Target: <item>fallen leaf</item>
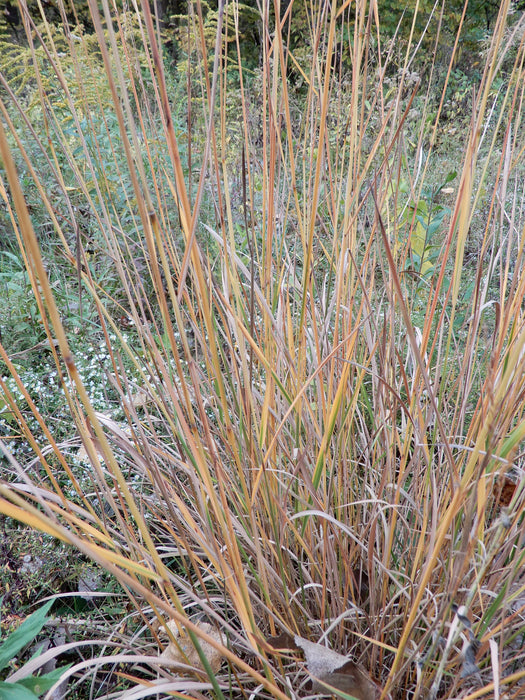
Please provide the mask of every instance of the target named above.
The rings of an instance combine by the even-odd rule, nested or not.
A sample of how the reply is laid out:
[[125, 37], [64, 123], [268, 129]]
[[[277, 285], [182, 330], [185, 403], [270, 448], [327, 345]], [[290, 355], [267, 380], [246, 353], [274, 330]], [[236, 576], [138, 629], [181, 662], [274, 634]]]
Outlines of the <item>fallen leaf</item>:
[[[166, 624], [169, 630], [175, 639], [175, 642], [171, 641], [161, 654], [161, 658], [187, 665], [192, 666], [197, 669], [204, 671], [204, 667], [200, 657], [189, 636], [184, 632], [181, 634], [175, 620], [171, 620]], [[217, 673], [221, 667], [223, 656], [216, 648], [203, 639], [199, 639], [199, 645], [213, 672]], [[221, 634], [213, 627], [208, 623], [202, 622], [199, 626], [202, 631], [217, 642], [224, 644], [224, 640]]]
[[496, 501], [499, 506], [508, 507], [514, 495], [516, 488], [516, 484], [512, 479], [507, 476], [502, 476], [496, 482], [493, 491]]
[[283, 632], [277, 636], [272, 636], [268, 637], [266, 641], [270, 646], [272, 651], [278, 651], [280, 652], [294, 650], [299, 650], [300, 648], [295, 642], [293, 636], [286, 632]]
[[147, 405], [153, 402], [152, 396], [143, 388], [139, 388], [130, 396], [132, 407], [144, 409]]
[[464, 636], [463, 657], [463, 662], [460, 676], [462, 679], [474, 675], [480, 674], [480, 670], [476, 663], [476, 655], [480, 647], [480, 641], [475, 637], [473, 635], [470, 641]]
[[[320, 644], [311, 642], [295, 635], [294, 642], [303, 650], [306, 660], [307, 668], [314, 681], [313, 687], [314, 691], [331, 690], [338, 690], [359, 700], [379, 700], [382, 690], [380, 686], [372, 680], [368, 673], [358, 664], [346, 657]], [[390, 698], [390, 694], [385, 697]]]

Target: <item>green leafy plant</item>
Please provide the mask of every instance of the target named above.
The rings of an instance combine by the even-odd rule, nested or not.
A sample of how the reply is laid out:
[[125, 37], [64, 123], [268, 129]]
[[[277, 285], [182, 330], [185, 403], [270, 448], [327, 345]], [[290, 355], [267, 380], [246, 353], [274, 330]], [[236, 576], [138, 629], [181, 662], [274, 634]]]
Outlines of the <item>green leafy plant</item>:
[[19, 256], [8, 250], [2, 250], [0, 254], [0, 288], [1, 292], [0, 307], [2, 314], [2, 330], [9, 347], [20, 350], [35, 345], [45, 338], [45, 332], [41, 324], [38, 306], [33, 297], [30, 278], [23, 261]]
[[[0, 635], [0, 673], [9, 667], [11, 663], [25, 647], [35, 640], [46, 623], [48, 613], [55, 601], [51, 600], [44, 604], [35, 612], [25, 619], [20, 625], [3, 640]], [[4, 680], [0, 682], [0, 699], [5, 700], [34, 700], [40, 697], [59, 681], [60, 677], [68, 667], [58, 668], [51, 672], [37, 676], [23, 666], [10, 676], [16, 675], [17, 681]], [[32, 657], [26, 664], [27, 668], [36, 657]]]
[[411, 271], [415, 272], [421, 279], [427, 279], [434, 274], [436, 263], [439, 257], [439, 251], [443, 240], [442, 235], [445, 218], [450, 216], [451, 212], [450, 208], [442, 205], [436, 201], [441, 191], [456, 178], [456, 172], [449, 172], [442, 184], [428, 192], [422, 192], [419, 200], [405, 208], [403, 216], [404, 223], [410, 227]]

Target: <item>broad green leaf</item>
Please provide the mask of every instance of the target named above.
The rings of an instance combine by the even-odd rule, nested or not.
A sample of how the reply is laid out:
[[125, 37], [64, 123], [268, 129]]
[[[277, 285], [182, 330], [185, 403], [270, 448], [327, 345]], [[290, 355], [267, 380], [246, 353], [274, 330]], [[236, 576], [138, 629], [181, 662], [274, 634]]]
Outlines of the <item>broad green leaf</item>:
[[414, 256], [419, 263], [420, 267], [420, 273], [424, 276], [432, 270], [433, 266], [426, 253], [426, 247], [427, 229], [422, 225], [419, 215], [416, 219], [416, 224], [411, 233], [411, 246]]
[[70, 663], [66, 666], [63, 666], [41, 676], [31, 676], [20, 680], [17, 684], [22, 685], [36, 695], [39, 696], [46, 692], [58, 681], [59, 681], [62, 675], [70, 666]]
[[0, 682], [0, 700], [38, 700], [38, 696], [28, 689], [19, 683], [14, 683]]
[[[25, 619], [21, 625], [5, 639], [0, 648], [0, 670], [6, 667], [9, 663], [17, 654], [24, 647], [38, 635], [45, 623], [46, 617], [54, 601], [50, 600], [29, 617]], [[2, 696], [0, 692], [0, 700], [2, 700]]]

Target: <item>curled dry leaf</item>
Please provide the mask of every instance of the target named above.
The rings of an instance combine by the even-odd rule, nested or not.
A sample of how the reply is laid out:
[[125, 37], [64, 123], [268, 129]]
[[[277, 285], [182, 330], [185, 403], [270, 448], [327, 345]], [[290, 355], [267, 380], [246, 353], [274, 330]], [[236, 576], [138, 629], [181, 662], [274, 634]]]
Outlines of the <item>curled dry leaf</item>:
[[463, 662], [460, 676], [462, 679], [474, 675], [480, 674], [480, 670], [476, 662], [476, 655], [480, 647], [480, 642], [473, 635], [470, 641], [462, 634], [464, 641], [462, 653], [463, 655]]
[[147, 407], [147, 405], [153, 403], [153, 399], [151, 395], [143, 388], [139, 388], [129, 397], [131, 403], [134, 408], [138, 408], [143, 409]]
[[314, 679], [314, 690], [318, 691], [336, 689], [359, 700], [379, 700], [382, 690], [379, 685], [372, 680], [369, 675], [362, 667], [345, 656], [331, 650], [320, 644], [311, 642], [295, 635], [295, 643], [304, 651], [308, 671]]
[[517, 487], [515, 481], [506, 475], [499, 478], [494, 485], [493, 492], [498, 506], [503, 507], [509, 507]]
[[[181, 634], [175, 621], [171, 620], [166, 624], [169, 630], [177, 642], [170, 641], [160, 657], [186, 665], [205, 671], [200, 657], [189, 636], [184, 633]], [[207, 641], [200, 639], [199, 643], [202, 651], [214, 673], [218, 672], [222, 663], [223, 658], [220, 652]], [[224, 640], [221, 634], [208, 623], [203, 622], [198, 625], [202, 631], [210, 637], [219, 643], [224, 644]]]
[[[299, 636], [292, 637], [285, 633], [277, 637], [267, 640], [274, 649], [284, 650], [301, 649], [305, 655], [307, 669], [313, 680], [313, 692], [329, 693], [333, 691], [339, 691], [358, 700], [379, 700], [383, 690], [370, 676], [364, 668], [347, 657], [335, 652], [320, 644], [311, 642]], [[391, 700], [391, 696], [387, 693], [384, 700]]]

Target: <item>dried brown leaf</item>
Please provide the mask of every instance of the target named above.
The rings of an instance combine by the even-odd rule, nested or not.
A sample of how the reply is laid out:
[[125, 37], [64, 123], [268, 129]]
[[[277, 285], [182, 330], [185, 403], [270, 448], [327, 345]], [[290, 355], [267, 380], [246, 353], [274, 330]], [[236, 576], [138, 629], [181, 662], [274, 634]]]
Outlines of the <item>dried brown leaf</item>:
[[[186, 665], [192, 666], [200, 670], [205, 670], [200, 657], [189, 636], [184, 633], [180, 633], [175, 621], [171, 620], [166, 624], [169, 630], [175, 639], [175, 642], [171, 641], [162, 653], [160, 657], [166, 659]], [[210, 644], [206, 641], [201, 639], [199, 645], [211, 668], [214, 673], [218, 672], [221, 666], [223, 658], [222, 654]], [[202, 622], [199, 626], [204, 633], [223, 645], [224, 640], [219, 632], [208, 623]]]
[[[382, 690], [380, 686], [373, 681], [365, 669], [347, 657], [335, 652], [320, 644], [311, 642], [295, 635], [294, 642], [303, 650], [306, 660], [307, 668], [314, 681], [314, 691], [325, 691], [338, 690], [359, 700], [379, 700]], [[388, 694], [385, 698], [391, 698]]]

